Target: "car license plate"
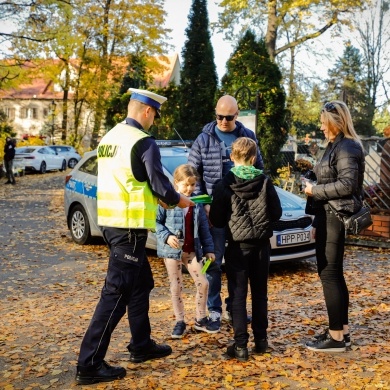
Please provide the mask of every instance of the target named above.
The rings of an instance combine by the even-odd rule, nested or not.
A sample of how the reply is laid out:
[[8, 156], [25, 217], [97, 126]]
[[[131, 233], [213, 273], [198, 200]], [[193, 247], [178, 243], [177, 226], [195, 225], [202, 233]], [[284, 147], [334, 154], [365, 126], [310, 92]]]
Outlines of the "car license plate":
[[277, 245], [279, 246], [292, 245], [307, 242], [311, 241], [310, 240], [310, 233], [309, 231], [307, 232], [281, 234], [276, 236]]

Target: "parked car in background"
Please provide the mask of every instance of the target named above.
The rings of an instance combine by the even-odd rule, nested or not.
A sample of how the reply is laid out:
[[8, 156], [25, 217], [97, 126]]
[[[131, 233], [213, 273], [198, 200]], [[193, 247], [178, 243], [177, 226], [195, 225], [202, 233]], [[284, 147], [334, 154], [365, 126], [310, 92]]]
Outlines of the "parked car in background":
[[[97, 185], [97, 158], [96, 151], [86, 152], [82, 159], [70, 173], [66, 176], [64, 196], [65, 213], [68, 225], [73, 241], [79, 244], [91, 243], [92, 237], [101, 236], [101, 231], [97, 224], [97, 203], [96, 199]], [[312, 216], [305, 214], [305, 200], [278, 187], [275, 187], [282, 204], [283, 214], [279, 221], [274, 224], [274, 234], [271, 240], [271, 261], [299, 260], [315, 256], [314, 241], [312, 230]], [[160, 147], [162, 163], [165, 174], [172, 180], [173, 171], [180, 164], [187, 163], [188, 155], [188, 149], [173, 141], [156, 141]], [[147, 248], [156, 250], [156, 238], [154, 233], [150, 232], [148, 238], [146, 246]]]
[[55, 151], [61, 156], [63, 156], [66, 160], [67, 167], [73, 169], [77, 163], [81, 160], [81, 156], [76, 150], [74, 147], [66, 145], [50, 145], [49, 147]]
[[58, 155], [54, 150], [47, 146], [24, 146], [15, 148], [14, 165], [20, 168], [24, 169], [24, 171], [30, 171], [44, 173], [51, 170], [58, 170], [63, 171], [67, 169], [66, 159], [62, 156]]

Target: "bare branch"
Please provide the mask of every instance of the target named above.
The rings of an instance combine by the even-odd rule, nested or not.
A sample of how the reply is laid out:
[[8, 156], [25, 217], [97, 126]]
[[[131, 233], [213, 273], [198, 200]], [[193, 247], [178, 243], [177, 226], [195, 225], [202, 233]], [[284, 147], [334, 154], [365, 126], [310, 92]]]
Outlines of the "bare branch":
[[53, 40], [53, 38], [40, 39], [36, 38], [29, 37], [21, 35], [17, 35], [13, 34], [5, 33], [0, 32], [0, 36], [5, 37], [13, 38], [18, 39], [23, 39], [31, 41], [40, 42], [47, 42]]
[[337, 23], [337, 16], [338, 14], [339, 13], [335, 12], [332, 18], [327, 24], [317, 31], [313, 33], [309, 34], [306, 35], [277, 49], [275, 51], [275, 56], [284, 51], [293, 47], [295, 47], [309, 40], [316, 38], [321, 35], [334, 25]]

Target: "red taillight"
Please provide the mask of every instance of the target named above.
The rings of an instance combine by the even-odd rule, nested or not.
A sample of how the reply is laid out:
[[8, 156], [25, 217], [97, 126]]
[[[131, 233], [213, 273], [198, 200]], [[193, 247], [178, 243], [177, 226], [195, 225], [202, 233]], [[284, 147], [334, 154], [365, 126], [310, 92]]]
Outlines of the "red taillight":
[[71, 179], [72, 175], [66, 175], [65, 180], [65, 186], [67, 184], [70, 179]]

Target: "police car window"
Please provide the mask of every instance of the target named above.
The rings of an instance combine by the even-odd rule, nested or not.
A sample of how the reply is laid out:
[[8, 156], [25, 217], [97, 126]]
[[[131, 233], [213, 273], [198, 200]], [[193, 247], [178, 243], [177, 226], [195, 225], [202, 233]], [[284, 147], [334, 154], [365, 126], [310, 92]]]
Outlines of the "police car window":
[[95, 156], [93, 156], [86, 161], [85, 161], [83, 165], [80, 166], [79, 171], [83, 172], [97, 176], [97, 168], [98, 170], [97, 161], [97, 157]]
[[181, 156], [162, 156], [161, 158], [162, 164], [166, 170], [172, 174], [176, 167], [182, 164], [186, 164], [187, 162], [187, 157], [188, 156], [185, 155]]

